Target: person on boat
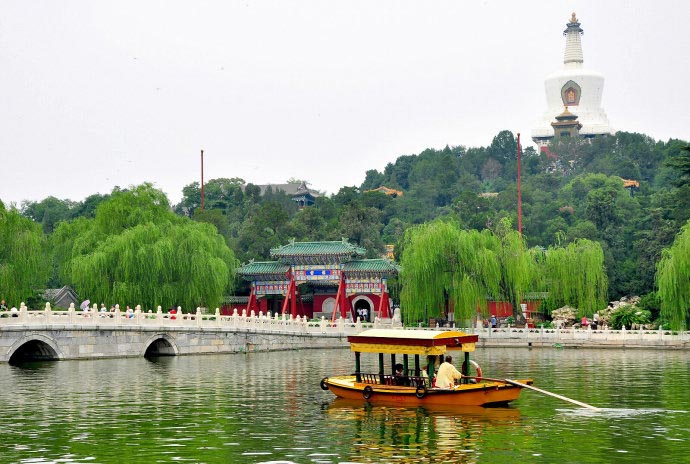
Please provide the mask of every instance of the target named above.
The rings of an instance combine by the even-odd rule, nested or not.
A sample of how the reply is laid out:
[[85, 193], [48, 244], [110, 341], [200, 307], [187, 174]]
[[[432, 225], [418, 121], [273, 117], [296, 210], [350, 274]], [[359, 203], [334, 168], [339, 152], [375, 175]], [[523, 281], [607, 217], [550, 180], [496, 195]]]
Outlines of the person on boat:
[[460, 379], [463, 375], [452, 365], [452, 356], [445, 356], [445, 362], [442, 363], [439, 368], [436, 377], [436, 382], [435, 384], [437, 388], [446, 389], [451, 389], [454, 385], [456, 379]]
[[399, 363], [395, 365], [395, 374], [396, 384], [399, 385], [409, 385], [409, 380], [404, 374], [404, 368], [403, 364]]
[[423, 365], [421, 369], [420, 376], [424, 378], [428, 378], [428, 369], [426, 365]]
[[458, 379], [462, 377], [462, 375], [453, 365], [453, 358], [450, 356], [446, 356], [446, 361], [439, 366], [438, 371], [436, 375], [436, 387], [445, 389], [447, 390], [451, 388], [455, 385], [455, 379]]

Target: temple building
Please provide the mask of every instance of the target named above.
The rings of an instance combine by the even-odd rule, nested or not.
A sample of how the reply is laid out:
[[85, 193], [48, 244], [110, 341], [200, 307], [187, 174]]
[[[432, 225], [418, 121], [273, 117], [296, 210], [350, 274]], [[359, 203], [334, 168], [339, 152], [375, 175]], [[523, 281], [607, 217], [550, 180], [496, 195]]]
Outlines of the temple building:
[[335, 319], [341, 317], [354, 320], [358, 317], [362, 320], [372, 320], [377, 316], [383, 318], [392, 317], [387, 285], [387, 277], [398, 274], [398, 266], [388, 259], [363, 259], [367, 250], [342, 240], [318, 242], [293, 242], [271, 250], [270, 255], [276, 261], [251, 262], [242, 266], [237, 273], [252, 284], [248, 304], [238, 309], [263, 314], [283, 314], [313, 318]]
[[573, 12], [564, 32], [566, 39], [563, 68], [548, 76], [545, 81], [545, 87], [547, 103], [547, 110], [532, 132], [532, 139], [540, 147], [544, 147], [555, 137], [574, 136], [578, 134], [583, 137], [590, 138], [614, 133], [604, 110], [601, 105], [604, 83], [604, 77], [600, 74], [583, 67], [583, 55], [580, 37], [584, 32]]
[[[291, 199], [297, 203], [300, 209], [306, 206], [311, 206], [315, 203], [316, 199], [320, 195], [318, 192], [310, 190], [304, 180], [299, 183], [271, 184], [257, 185], [260, 190], [260, 194], [264, 195], [269, 189], [274, 192], [282, 192], [291, 197]], [[246, 184], [242, 186], [243, 191], [246, 186]]]

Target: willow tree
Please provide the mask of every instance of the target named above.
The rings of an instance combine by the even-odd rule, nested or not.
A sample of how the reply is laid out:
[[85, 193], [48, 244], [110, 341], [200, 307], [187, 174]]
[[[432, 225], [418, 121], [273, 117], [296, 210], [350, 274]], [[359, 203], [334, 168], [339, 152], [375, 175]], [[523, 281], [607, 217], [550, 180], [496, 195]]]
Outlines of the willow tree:
[[22, 302], [27, 302], [36, 295], [39, 291], [44, 289], [50, 269], [45, 258], [45, 238], [42, 231], [41, 225], [21, 216], [16, 209], [6, 209], [4, 205], [0, 200], [0, 299], [5, 300], [9, 306], [18, 306]]
[[130, 191], [114, 193], [110, 199], [99, 206], [94, 219], [60, 226], [56, 232], [56, 248], [63, 260], [61, 274], [73, 285], [80, 295], [93, 301], [133, 305], [140, 304], [146, 309], [154, 309], [159, 305], [166, 307], [178, 305], [191, 309], [197, 306], [217, 307], [230, 287], [237, 264], [236, 258], [212, 224], [195, 222], [173, 214], [163, 193], [146, 184]]
[[506, 231], [500, 236], [489, 231], [463, 230], [453, 222], [433, 221], [407, 230], [404, 239], [404, 249], [401, 261], [401, 306], [407, 320], [420, 320], [426, 317], [437, 317], [443, 315], [448, 305], [452, 307], [457, 320], [469, 319], [476, 316], [478, 310], [486, 314], [487, 298], [508, 298], [518, 303], [530, 279], [530, 259], [523, 240], [515, 231]]
[[688, 325], [688, 318], [690, 318], [690, 220], [676, 237], [671, 247], [663, 250], [661, 259], [657, 265], [656, 277], [659, 295], [661, 300], [661, 317], [670, 323], [672, 329], [679, 330], [685, 330]]
[[565, 305], [569, 305], [577, 308], [580, 316], [591, 315], [598, 309], [607, 306], [608, 284], [604, 264], [604, 255], [600, 243], [581, 238], [563, 247], [551, 247], [545, 252], [544, 274], [548, 293], [547, 306], [552, 309]]

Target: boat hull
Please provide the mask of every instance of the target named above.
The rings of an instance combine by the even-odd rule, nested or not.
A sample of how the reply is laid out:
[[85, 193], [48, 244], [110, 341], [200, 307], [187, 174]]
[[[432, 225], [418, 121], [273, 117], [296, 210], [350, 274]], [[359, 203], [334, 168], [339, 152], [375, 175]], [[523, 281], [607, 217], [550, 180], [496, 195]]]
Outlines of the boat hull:
[[[430, 388], [426, 389], [404, 386], [372, 384], [357, 382], [354, 376], [340, 376], [325, 378], [322, 383], [322, 388], [326, 388], [338, 397], [353, 400], [365, 400], [372, 403], [414, 407], [430, 405], [447, 406], [483, 406], [504, 405], [519, 398], [521, 387], [498, 381], [481, 381], [474, 383], [458, 385], [451, 389], [442, 389]], [[532, 380], [523, 378], [519, 383], [531, 384]]]

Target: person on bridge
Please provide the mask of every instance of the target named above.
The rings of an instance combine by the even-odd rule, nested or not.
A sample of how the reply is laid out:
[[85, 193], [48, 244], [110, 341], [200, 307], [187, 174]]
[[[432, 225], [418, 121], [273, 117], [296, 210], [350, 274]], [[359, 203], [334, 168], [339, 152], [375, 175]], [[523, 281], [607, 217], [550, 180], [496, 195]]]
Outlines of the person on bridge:
[[442, 363], [439, 368], [436, 377], [436, 387], [443, 389], [449, 389], [453, 388], [455, 379], [460, 379], [463, 375], [452, 365], [452, 356], [445, 356], [445, 362]]
[[0, 311], [7, 311], [8, 309], [5, 300], [1, 300], [0, 303]]

